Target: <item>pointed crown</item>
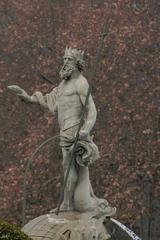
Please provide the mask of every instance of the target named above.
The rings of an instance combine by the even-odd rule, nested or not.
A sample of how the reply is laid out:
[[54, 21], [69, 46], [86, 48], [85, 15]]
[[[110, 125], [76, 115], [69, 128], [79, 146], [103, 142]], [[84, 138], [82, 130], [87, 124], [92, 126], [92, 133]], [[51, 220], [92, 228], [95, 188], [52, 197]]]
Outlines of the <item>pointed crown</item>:
[[70, 57], [74, 58], [78, 61], [83, 61], [84, 53], [84, 51], [79, 50], [71, 48], [66, 47], [64, 57]]

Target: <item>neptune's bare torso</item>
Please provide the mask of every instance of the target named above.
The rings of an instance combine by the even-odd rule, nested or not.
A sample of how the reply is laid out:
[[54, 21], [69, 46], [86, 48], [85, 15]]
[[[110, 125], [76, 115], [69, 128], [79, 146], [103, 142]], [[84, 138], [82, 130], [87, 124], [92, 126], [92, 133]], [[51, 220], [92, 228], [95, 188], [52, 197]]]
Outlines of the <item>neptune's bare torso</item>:
[[[57, 107], [58, 113], [58, 120], [60, 127], [60, 129], [64, 131], [73, 126], [77, 125], [80, 121], [80, 116], [82, 108], [82, 103], [77, 88], [78, 80], [80, 79], [76, 78], [78, 79], [73, 79], [66, 81], [62, 81], [58, 89]], [[81, 77], [80, 75], [79, 78]]]

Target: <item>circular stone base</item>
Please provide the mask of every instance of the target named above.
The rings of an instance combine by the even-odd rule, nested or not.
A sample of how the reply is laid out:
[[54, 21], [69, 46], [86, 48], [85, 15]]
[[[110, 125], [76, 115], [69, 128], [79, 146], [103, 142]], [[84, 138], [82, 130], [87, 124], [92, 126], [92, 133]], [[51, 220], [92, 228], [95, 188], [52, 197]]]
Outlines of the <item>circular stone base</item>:
[[92, 216], [88, 213], [80, 213], [73, 211], [75, 212], [60, 212], [58, 216], [55, 214], [48, 214], [40, 216], [32, 220], [22, 228], [22, 231], [32, 238], [34, 240], [40, 240], [44, 239], [49, 240], [93, 240], [91, 239], [98, 240], [105, 240], [110, 239], [110, 236], [107, 231], [101, 219], [97, 219], [90, 217]]

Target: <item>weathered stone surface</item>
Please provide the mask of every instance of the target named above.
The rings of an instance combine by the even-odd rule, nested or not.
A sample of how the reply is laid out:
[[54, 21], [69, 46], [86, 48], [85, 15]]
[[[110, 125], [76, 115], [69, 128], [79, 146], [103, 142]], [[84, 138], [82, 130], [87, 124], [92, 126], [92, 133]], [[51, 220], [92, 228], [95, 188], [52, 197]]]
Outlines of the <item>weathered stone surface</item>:
[[85, 240], [89, 240], [93, 239], [98, 240], [105, 240], [110, 239], [110, 236], [107, 231], [101, 220], [99, 219], [92, 218], [89, 213], [85, 213], [83, 214], [76, 212], [66, 212], [62, 213], [62, 211], [58, 216], [54, 214], [48, 214], [40, 216], [32, 220], [21, 229], [28, 235], [35, 240], [49, 239], [64, 240], [81, 240], [81, 239]]
[[[19, 102], [7, 89], [7, 85], [16, 84], [25, 89], [29, 94], [36, 90], [46, 93], [51, 91], [59, 82], [58, 72], [61, 65], [61, 57], [66, 45], [79, 48], [86, 49], [87, 55], [87, 78], [93, 86], [92, 94], [98, 110], [98, 117], [96, 127], [93, 133], [96, 137], [95, 141], [101, 151], [101, 158], [91, 172], [91, 178], [93, 186], [98, 196], [108, 195], [108, 200], [118, 207], [118, 219], [132, 228], [137, 229], [137, 233], [141, 234], [142, 239], [147, 239], [147, 235], [151, 234], [153, 240], [160, 239], [159, 232], [160, 179], [159, 150], [158, 146], [160, 139], [160, 119], [159, 108], [160, 104], [159, 89], [159, 51], [160, 47], [159, 40], [159, 11], [160, 1], [117, 0], [113, 1], [99, 0], [88, 1], [84, 0], [67, 1], [15, 0], [10, 1], [0, 0], [1, 53], [0, 108], [1, 113], [0, 120], [0, 193], [0, 217], [14, 223], [21, 224], [21, 199], [22, 195], [21, 188], [22, 179], [26, 164], [36, 147], [48, 138], [57, 134], [57, 122], [48, 114], [35, 106], [27, 107]], [[60, 163], [62, 159], [57, 137], [57, 140], [47, 145], [44, 151], [39, 153], [34, 160], [28, 176], [28, 186], [27, 207], [26, 211], [27, 221], [45, 213], [51, 208], [55, 208], [58, 200], [58, 194], [62, 180], [62, 171]], [[107, 20], [107, 36], [96, 78], [91, 78], [98, 42], [98, 36], [102, 23]], [[146, 178], [151, 181], [151, 191], [146, 191]], [[50, 79], [54, 82], [53, 86], [46, 82], [45, 79]]]

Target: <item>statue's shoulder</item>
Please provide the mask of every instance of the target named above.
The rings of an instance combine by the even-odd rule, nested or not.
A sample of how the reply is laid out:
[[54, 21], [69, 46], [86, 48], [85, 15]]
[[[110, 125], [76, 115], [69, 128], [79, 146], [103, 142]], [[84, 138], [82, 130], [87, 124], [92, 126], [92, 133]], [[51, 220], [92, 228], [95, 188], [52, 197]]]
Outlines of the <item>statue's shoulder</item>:
[[86, 78], [81, 74], [80, 73], [78, 78], [79, 79], [77, 79], [79, 83], [86, 84], [88, 84], [88, 82]]
[[81, 74], [80, 74], [76, 80], [76, 84], [77, 90], [81, 92], [82, 91], [86, 90], [88, 87], [89, 86], [88, 83], [87, 79]]
[[51, 91], [51, 93], [55, 94], [53, 93], [55, 93], [59, 94], [58, 93], [62, 86], [64, 81], [61, 81], [58, 85], [53, 87]]

